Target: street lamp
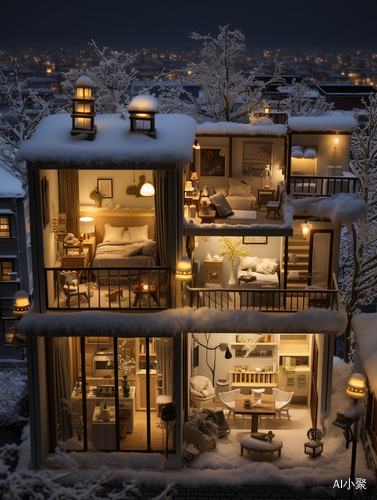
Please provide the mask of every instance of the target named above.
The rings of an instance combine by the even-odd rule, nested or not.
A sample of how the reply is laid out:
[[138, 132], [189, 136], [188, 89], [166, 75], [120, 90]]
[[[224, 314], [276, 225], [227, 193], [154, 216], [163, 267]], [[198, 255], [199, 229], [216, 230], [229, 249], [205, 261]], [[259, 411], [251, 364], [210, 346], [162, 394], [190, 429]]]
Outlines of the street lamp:
[[[358, 438], [358, 425], [360, 417], [365, 414], [365, 406], [358, 405], [358, 400], [364, 398], [366, 393], [366, 386], [365, 379], [360, 373], [354, 373], [349, 380], [346, 392], [347, 395], [354, 399], [354, 406], [349, 406], [337, 413], [337, 419], [331, 423], [343, 429], [346, 442], [346, 449], [348, 449], [350, 441], [352, 444], [351, 473], [350, 481], [354, 484], [355, 480], [356, 451]], [[349, 499], [353, 500], [353, 488], [351, 487], [349, 491]]]

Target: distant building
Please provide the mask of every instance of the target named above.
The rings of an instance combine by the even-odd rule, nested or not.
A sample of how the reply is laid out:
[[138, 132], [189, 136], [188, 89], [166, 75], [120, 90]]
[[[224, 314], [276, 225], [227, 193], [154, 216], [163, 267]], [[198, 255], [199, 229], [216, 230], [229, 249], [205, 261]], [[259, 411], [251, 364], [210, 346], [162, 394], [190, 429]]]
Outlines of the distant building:
[[351, 110], [358, 107], [363, 107], [362, 102], [362, 98], [367, 98], [371, 92], [377, 92], [373, 87], [364, 85], [342, 84], [321, 84], [316, 86], [321, 95], [325, 96], [329, 102], [335, 103], [335, 110]]

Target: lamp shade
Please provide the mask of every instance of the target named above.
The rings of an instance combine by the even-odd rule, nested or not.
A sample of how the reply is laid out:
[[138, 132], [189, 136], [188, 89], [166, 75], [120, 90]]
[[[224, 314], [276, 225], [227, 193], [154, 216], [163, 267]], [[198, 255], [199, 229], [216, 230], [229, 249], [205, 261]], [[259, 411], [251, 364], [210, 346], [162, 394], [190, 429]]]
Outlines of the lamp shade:
[[140, 195], [144, 197], [149, 197], [154, 196], [155, 192], [155, 190], [152, 184], [148, 182], [147, 182], [143, 184], [140, 190]]
[[182, 256], [179, 261], [178, 265], [176, 269], [175, 279], [181, 281], [191, 281], [192, 279], [192, 270], [191, 263], [190, 259], [186, 256]]
[[199, 179], [198, 178], [197, 172], [192, 172], [190, 179], [191, 181], [195, 181]]
[[361, 399], [365, 397], [366, 387], [365, 379], [362, 375], [358, 373], [354, 373], [351, 377], [348, 382], [348, 386], [346, 392], [346, 394], [352, 398], [357, 399]]
[[22, 290], [20, 290], [15, 293], [14, 297], [13, 308], [13, 312], [18, 316], [22, 316], [28, 312], [30, 307], [29, 297], [27, 293]]
[[91, 217], [82, 217], [79, 219], [80, 223], [80, 233], [84, 233], [86, 234], [93, 233], [95, 230], [94, 223], [94, 219]]

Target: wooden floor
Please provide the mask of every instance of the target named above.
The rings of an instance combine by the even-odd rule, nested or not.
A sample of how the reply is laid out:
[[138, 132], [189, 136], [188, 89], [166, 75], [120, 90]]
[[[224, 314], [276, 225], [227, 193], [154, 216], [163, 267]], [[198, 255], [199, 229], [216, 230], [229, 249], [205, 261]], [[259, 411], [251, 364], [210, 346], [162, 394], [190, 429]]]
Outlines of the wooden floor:
[[[126, 438], [120, 440], [120, 449], [123, 450], [142, 451], [147, 449], [147, 426], [146, 411], [135, 411], [135, 422], [133, 434], [127, 434]], [[157, 426], [161, 421], [160, 417], [157, 416], [157, 412], [151, 412], [151, 446], [152, 450], [161, 451], [165, 449], [166, 433], [161, 429], [157, 428]], [[173, 432], [169, 439], [169, 449], [173, 449]]]

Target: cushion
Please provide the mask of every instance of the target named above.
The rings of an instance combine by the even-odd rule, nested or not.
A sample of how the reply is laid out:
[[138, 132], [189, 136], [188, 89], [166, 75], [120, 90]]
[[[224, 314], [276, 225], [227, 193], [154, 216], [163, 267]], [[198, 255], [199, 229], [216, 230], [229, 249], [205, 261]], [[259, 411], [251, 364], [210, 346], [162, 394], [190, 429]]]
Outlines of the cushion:
[[203, 196], [208, 197], [213, 196], [216, 192], [214, 188], [210, 186], [204, 186], [202, 192]]
[[129, 231], [127, 230], [126, 229], [123, 233], [122, 237], [122, 241], [125, 242], [130, 242], [131, 240], [131, 236]]
[[240, 257], [240, 260], [239, 269], [243, 270], [248, 269], [250, 269], [254, 271], [256, 270], [258, 265], [259, 265], [259, 261], [258, 257], [255, 257], [248, 256], [244, 257]]
[[233, 211], [229, 204], [222, 193], [218, 193], [210, 197], [210, 201], [215, 207], [217, 213], [219, 217], [226, 217], [233, 214]]
[[124, 250], [125, 255], [127, 256], [131, 256], [136, 254], [140, 252], [142, 248], [142, 246], [138, 243], [133, 243], [131, 244], [126, 246]]
[[268, 275], [273, 274], [277, 271], [278, 265], [278, 264], [271, 261], [272, 260], [264, 259], [262, 263], [260, 263], [257, 267], [256, 272]]
[[141, 254], [147, 256], [154, 256], [154, 255], [156, 251], [156, 242], [152, 240], [146, 240], [148, 241], [143, 241], [139, 243], [142, 248], [141, 249]]
[[251, 211], [255, 210], [255, 208], [256, 198], [252, 195], [247, 196], [249, 197], [241, 196], [229, 196], [226, 198], [232, 209], [233, 210], [247, 210]]
[[301, 146], [292, 146], [292, 149], [291, 156], [295, 158], [304, 158], [304, 154], [303, 147]]
[[229, 196], [249, 196], [250, 194], [250, 187], [246, 182], [239, 178], [234, 178], [230, 177], [229, 180]]
[[110, 224], [108, 223], [104, 225], [105, 232], [104, 235], [103, 242], [117, 242], [117, 241], [121, 242], [123, 237], [124, 227], [114, 227]]
[[145, 226], [141, 226], [129, 227], [130, 237], [131, 237], [131, 241], [143, 241], [148, 240], [148, 225], [143, 225]]
[[292, 172], [293, 175], [304, 175], [304, 173], [303, 169], [293, 169]]
[[225, 196], [229, 195], [228, 194], [228, 188], [226, 187], [216, 187], [216, 193], [221, 193]]
[[317, 154], [316, 149], [314, 146], [306, 146], [304, 149], [304, 158], [307, 159], [315, 159], [317, 158]]

